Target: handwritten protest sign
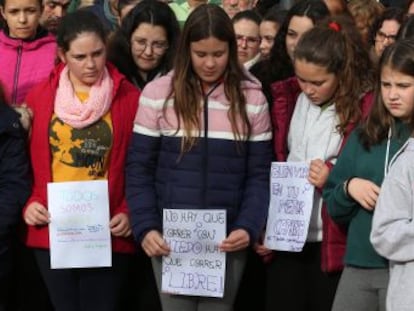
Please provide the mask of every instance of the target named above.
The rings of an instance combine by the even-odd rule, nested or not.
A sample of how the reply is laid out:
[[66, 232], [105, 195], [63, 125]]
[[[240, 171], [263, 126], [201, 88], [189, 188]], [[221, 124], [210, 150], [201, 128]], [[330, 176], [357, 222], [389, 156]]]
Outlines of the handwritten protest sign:
[[107, 181], [84, 181], [80, 182], [70, 182], [48, 183], [48, 208], [51, 215], [51, 221], [49, 225], [49, 237], [50, 243], [51, 265], [51, 269], [66, 268], [103, 267], [111, 266], [111, 242], [109, 226], [109, 212], [108, 185]]
[[223, 297], [224, 292], [226, 261], [225, 253], [219, 251], [218, 246], [224, 239], [226, 235], [226, 212], [223, 210], [192, 210], [164, 209], [163, 214], [163, 227], [164, 237], [171, 249], [170, 255], [163, 257], [162, 272], [162, 291], [165, 292], [183, 295], [218, 297]]
[[309, 165], [302, 162], [273, 162], [271, 169], [271, 193], [267, 227], [265, 235], [264, 245], [270, 249], [286, 251], [300, 252], [306, 240], [313, 204], [314, 187], [307, 181]]

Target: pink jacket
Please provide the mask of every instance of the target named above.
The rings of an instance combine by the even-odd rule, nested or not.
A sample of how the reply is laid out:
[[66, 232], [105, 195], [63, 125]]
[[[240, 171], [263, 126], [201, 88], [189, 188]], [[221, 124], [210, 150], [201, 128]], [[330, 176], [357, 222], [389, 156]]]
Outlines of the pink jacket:
[[48, 34], [32, 41], [26, 41], [19, 39], [10, 38], [4, 31], [0, 31], [0, 80], [4, 87], [6, 99], [8, 103], [13, 105], [22, 103], [30, 88], [45, 79], [50, 73], [54, 66], [57, 48], [54, 36]]

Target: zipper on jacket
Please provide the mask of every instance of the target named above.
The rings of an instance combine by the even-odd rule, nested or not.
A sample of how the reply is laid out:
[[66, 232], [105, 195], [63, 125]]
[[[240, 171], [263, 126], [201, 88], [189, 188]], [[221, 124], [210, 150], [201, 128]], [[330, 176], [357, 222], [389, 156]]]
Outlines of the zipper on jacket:
[[208, 121], [209, 123], [208, 114], [208, 98], [210, 95], [218, 86], [222, 81], [220, 81], [210, 88], [205, 95], [200, 80], [200, 85], [202, 92], [203, 96], [203, 100], [204, 106], [203, 105], [204, 122], [204, 126], [203, 153], [203, 157], [202, 166], [203, 164], [202, 173], [202, 209], [208, 209], [207, 196], [207, 189], [208, 167], [208, 157], [209, 159], [208, 152]]
[[21, 41], [17, 49], [17, 60], [15, 70], [14, 78], [13, 83], [12, 98], [11, 103], [12, 105], [16, 105], [17, 104], [16, 100], [17, 102], [18, 81], [20, 70], [21, 61], [22, 51], [22, 43]]

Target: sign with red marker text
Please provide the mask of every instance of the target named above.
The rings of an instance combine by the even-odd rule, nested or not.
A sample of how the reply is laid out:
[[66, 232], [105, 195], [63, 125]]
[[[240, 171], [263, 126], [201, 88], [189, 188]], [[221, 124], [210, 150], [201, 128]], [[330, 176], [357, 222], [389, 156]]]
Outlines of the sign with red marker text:
[[270, 203], [266, 231], [264, 241], [264, 245], [270, 249], [284, 251], [300, 252], [306, 240], [313, 206], [314, 186], [309, 183], [308, 178], [309, 164], [302, 162], [272, 162], [271, 172], [270, 176], [271, 180], [270, 187]]
[[109, 211], [108, 182], [105, 180], [97, 181], [66, 182], [48, 183], [48, 207], [51, 217], [51, 221], [49, 225], [49, 232], [51, 265], [51, 269], [68, 268], [101, 267], [107, 267], [111, 266], [112, 260], [111, 239], [109, 225]]
[[219, 251], [218, 245], [226, 238], [226, 214], [225, 210], [197, 210], [163, 209], [163, 235], [171, 250], [170, 255], [163, 257], [162, 268], [162, 291], [168, 293], [183, 295], [217, 297], [223, 297], [224, 291], [226, 264], [226, 257], [225, 253]]

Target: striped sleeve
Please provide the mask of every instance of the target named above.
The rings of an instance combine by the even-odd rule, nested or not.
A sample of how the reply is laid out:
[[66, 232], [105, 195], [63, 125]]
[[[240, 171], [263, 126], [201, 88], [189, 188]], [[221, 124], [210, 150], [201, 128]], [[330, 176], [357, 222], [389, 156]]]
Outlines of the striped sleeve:
[[258, 90], [255, 94], [255, 100], [253, 104], [248, 104], [247, 107], [248, 114], [251, 116], [251, 122], [252, 130], [251, 134], [250, 141], [264, 141], [271, 140], [272, 136], [272, 132], [271, 125], [269, 109], [268, 104], [264, 95]]
[[162, 135], [160, 134], [159, 121], [158, 123], [160, 113], [162, 109], [164, 103], [164, 99], [153, 99], [147, 96], [143, 92], [140, 98], [140, 102], [139, 107], [134, 123], [134, 133], [139, 134], [155, 137], [159, 137]]

